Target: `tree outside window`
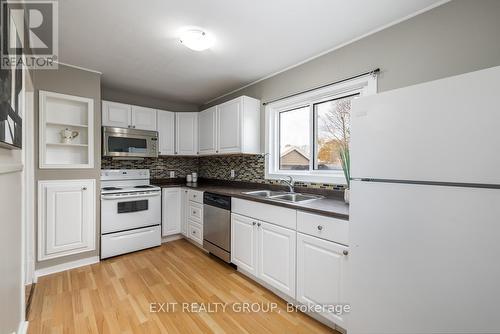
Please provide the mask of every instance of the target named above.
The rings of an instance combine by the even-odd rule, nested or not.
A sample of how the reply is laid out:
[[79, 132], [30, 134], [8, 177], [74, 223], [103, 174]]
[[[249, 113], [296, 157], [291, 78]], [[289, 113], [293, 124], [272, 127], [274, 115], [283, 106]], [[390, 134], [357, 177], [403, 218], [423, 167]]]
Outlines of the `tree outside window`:
[[350, 115], [352, 99], [358, 95], [354, 95], [320, 103], [314, 105], [315, 121], [317, 122], [316, 145], [316, 154], [315, 170], [342, 170], [342, 165], [340, 157], [341, 150], [348, 148], [350, 139]]

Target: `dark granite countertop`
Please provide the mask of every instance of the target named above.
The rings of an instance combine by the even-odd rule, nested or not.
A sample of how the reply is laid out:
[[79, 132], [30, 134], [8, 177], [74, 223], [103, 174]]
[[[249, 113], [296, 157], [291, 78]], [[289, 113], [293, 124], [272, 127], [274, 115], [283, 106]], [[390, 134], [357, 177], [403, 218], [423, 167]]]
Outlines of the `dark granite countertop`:
[[154, 179], [150, 182], [163, 188], [174, 187], [183, 187], [225, 195], [237, 198], [300, 210], [346, 220], [349, 220], [349, 207], [339, 195], [334, 193], [330, 194], [329, 191], [321, 191], [310, 189], [305, 190], [305, 188], [296, 189], [296, 192], [307, 193], [319, 193], [326, 198], [300, 203], [290, 203], [262, 198], [243, 193], [254, 190], [262, 190], [266, 189], [275, 190], [283, 190], [282, 186], [272, 186], [263, 184], [229, 181], [223, 181], [217, 182], [213, 180], [207, 181], [201, 181], [195, 184], [186, 184], [184, 179]]

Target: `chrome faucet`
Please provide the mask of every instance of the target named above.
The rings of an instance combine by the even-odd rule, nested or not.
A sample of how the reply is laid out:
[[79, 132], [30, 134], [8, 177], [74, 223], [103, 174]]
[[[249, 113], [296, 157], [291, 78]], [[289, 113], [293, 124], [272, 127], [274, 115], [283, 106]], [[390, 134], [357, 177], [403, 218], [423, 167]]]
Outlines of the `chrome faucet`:
[[292, 193], [296, 192], [294, 190], [295, 181], [294, 180], [291, 176], [286, 176], [290, 179], [288, 180], [282, 180], [289, 188], [289, 192]]

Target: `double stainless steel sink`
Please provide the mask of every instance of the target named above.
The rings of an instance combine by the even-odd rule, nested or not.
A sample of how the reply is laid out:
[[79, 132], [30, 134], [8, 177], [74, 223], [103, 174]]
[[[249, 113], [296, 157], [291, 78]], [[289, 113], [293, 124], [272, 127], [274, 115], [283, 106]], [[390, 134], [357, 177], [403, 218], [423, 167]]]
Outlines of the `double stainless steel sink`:
[[288, 202], [293, 203], [298, 203], [302, 202], [315, 200], [324, 198], [323, 196], [317, 195], [306, 194], [298, 193], [294, 193], [279, 191], [261, 190], [257, 190], [259, 191], [255, 191], [245, 192], [244, 194], [276, 201]]

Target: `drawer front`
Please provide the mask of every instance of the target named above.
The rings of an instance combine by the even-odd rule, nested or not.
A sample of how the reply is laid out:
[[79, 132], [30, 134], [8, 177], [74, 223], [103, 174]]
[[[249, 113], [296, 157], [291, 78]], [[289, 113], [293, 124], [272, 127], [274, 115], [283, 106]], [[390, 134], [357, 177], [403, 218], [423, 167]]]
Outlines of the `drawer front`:
[[232, 206], [231, 211], [238, 214], [274, 224], [294, 230], [296, 229], [296, 210], [267, 204], [234, 198], [232, 198]]
[[195, 222], [191, 221], [189, 221], [188, 226], [188, 234], [190, 239], [201, 245], [203, 244], [203, 231], [202, 226]]
[[324, 216], [298, 211], [297, 214], [297, 231], [306, 234], [338, 243], [345, 245], [349, 245], [349, 239], [348, 235], [349, 229], [349, 221]]
[[101, 238], [101, 259], [103, 259], [121, 254], [135, 251], [161, 245], [161, 236], [160, 225], [146, 228], [103, 235]]
[[188, 192], [188, 199], [197, 203], [203, 204], [203, 192], [189, 189]]
[[188, 205], [188, 219], [195, 221], [200, 224], [202, 224], [203, 220], [203, 205], [192, 201], [190, 201]]

